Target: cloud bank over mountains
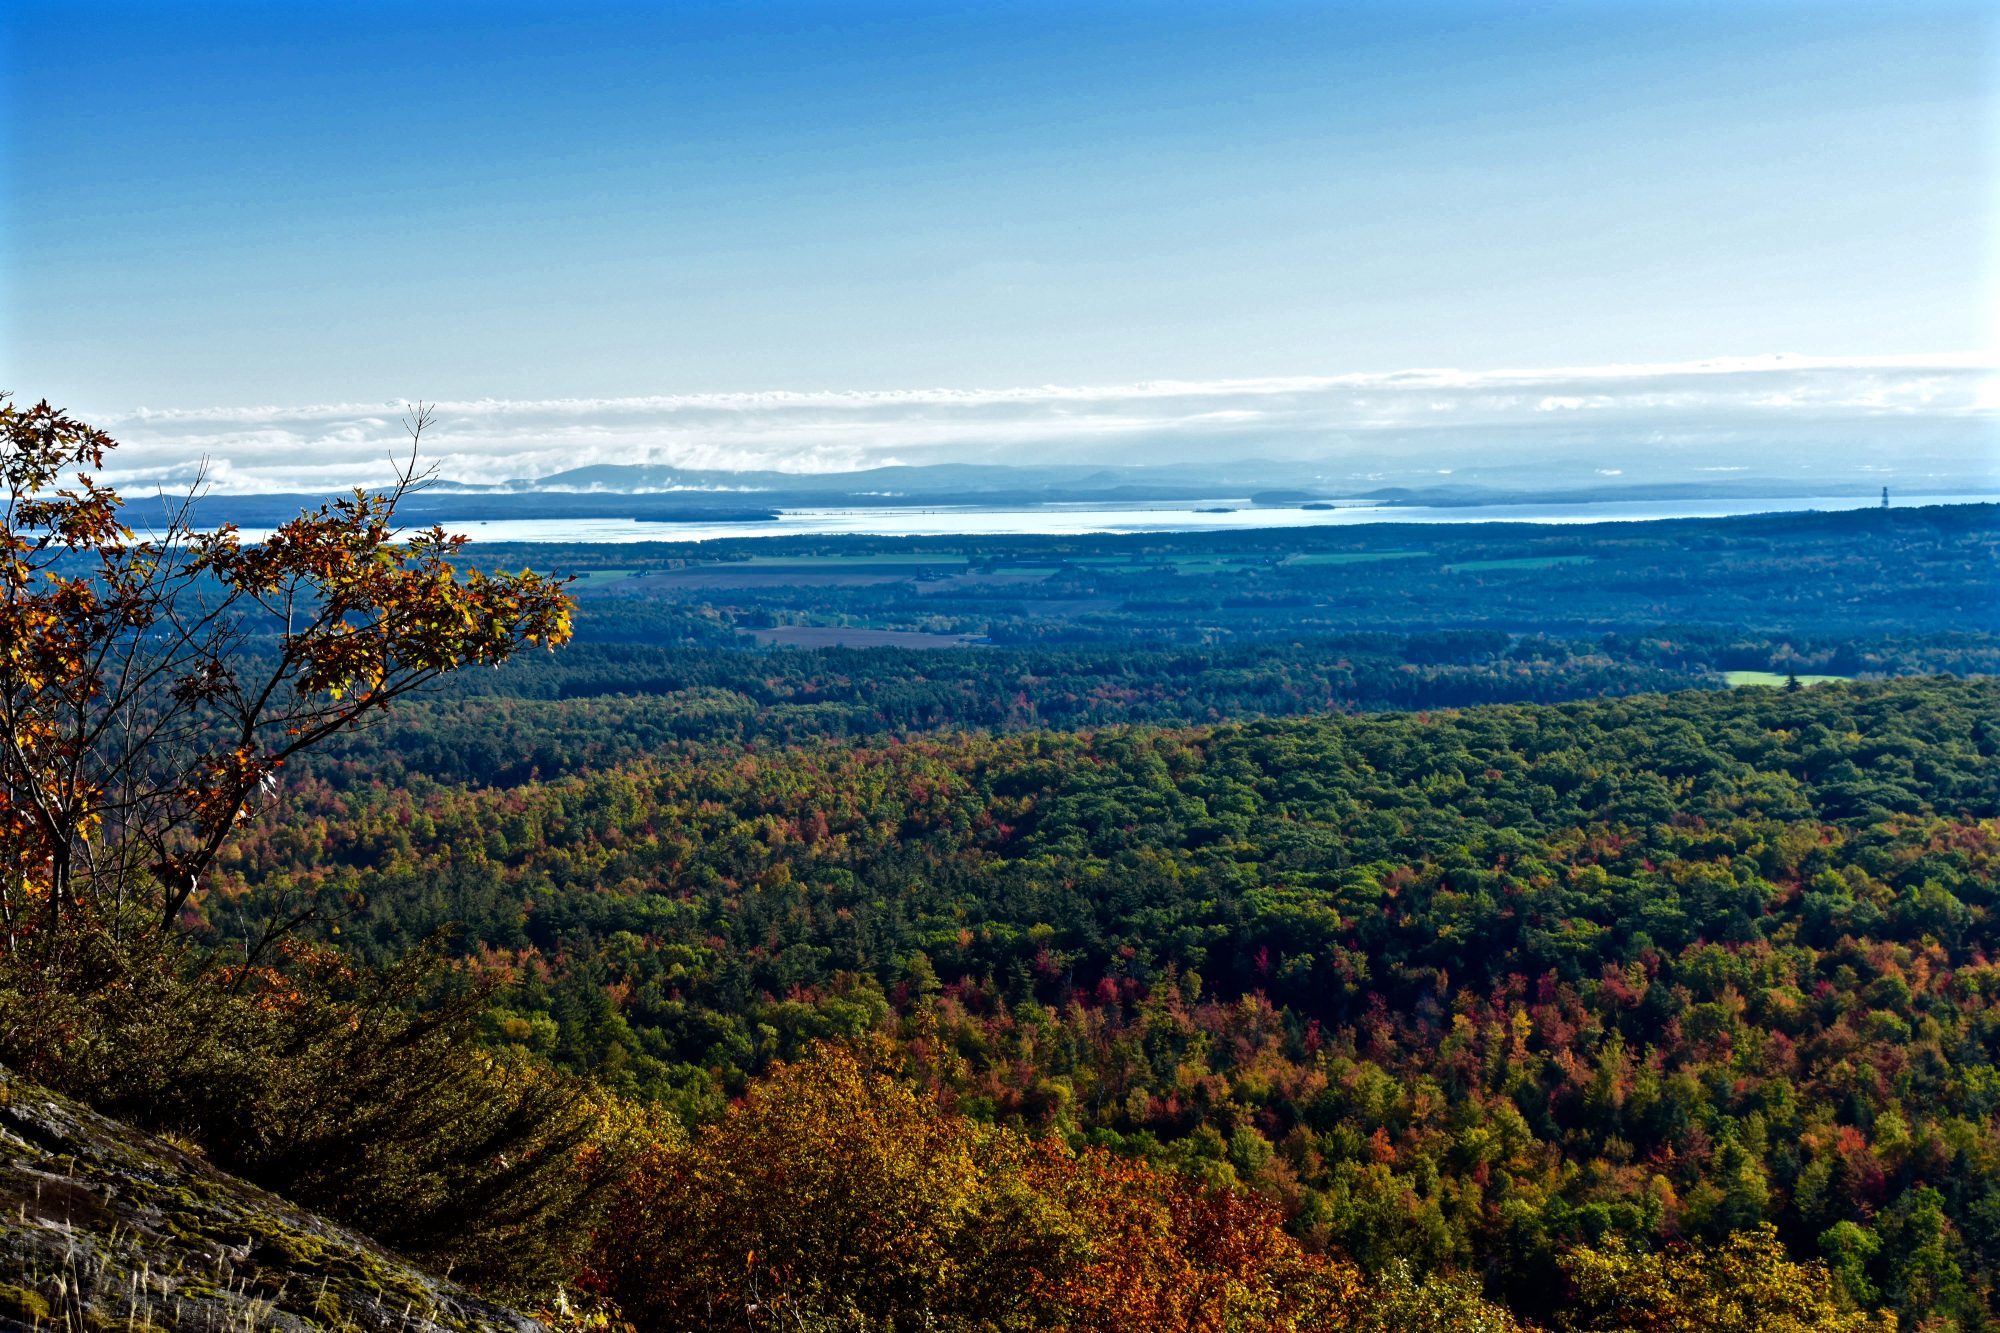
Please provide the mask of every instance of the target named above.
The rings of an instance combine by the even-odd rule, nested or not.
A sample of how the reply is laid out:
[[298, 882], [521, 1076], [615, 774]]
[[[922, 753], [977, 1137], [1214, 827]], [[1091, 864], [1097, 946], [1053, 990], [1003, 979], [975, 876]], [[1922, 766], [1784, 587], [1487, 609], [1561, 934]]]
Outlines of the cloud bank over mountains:
[[[968, 463], [1234, 466], [1261, 459], [1332, 484], [1503, 469], [1527, 479], [1555, 461], [1633, 480], [1744, 471], [1793, 479], [1876, 474], [1908, 484], [1991, 484], [2000, 470], [2000, 373], [1991, 357], [1964, 355], [1845, 359], [1775, 355], [1689, 363], [1478, 372], [1427, 370], [1329, 376], [994, 389], [736, 393], [593, 399], [440, 401], [424, 455], [446, 479], [485, 484], [536, 478], [592, 464], [661, 464], [684, 469], [829, 473], [893, 464]], [[128, 488], [185, 485], [202, 459], [218, 492], [315, 490], [384, 481], [392, 459], [406, 452], [400, 403], [98, 412], [92, 419], [122, 441], [110, 479]]]

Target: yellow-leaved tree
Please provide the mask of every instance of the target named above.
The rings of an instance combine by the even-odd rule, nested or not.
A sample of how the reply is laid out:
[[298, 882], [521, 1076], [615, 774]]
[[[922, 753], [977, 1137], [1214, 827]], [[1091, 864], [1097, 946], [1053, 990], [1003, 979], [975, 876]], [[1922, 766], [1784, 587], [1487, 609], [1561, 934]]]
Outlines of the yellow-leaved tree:
[[155, 530], [136, 535], [121, 497], [98, 478], [113, 440], [44, 401], [26, 408], [0, 395], [0, 868], [0, 942], [10, 953], [31, 938], [58, 945], [69, 927], [150, 922], [171, 930], [194, 898], [236, 823], [294, 755], [458, 667], [501, 662], [526, 645], [556, 645], [569, 637], [571, 605], [559, 581], [531, 572], [491, 576], [455, 562], [465, 539], [436, 528], [403, 535], [396, 528], [397, 505], [422, 481], [415, 458], [431, 413], [419, 405], [407, 421], [413, 452], [384, 491], [358, 490], [290, 520], [261, 542], [244, 542], [233, 527], [198, 528], [192, 495], [159, 510]]
[[1771, 1225], [1766, 1224], [1710, 1244], [1675, 1245], [1657, 1253], [1638, 1250], [1618, 1241], [1603, 1248], [1576, 1250], [1562, 1261], [1575, 1290], [1575, 1302], [1563, 1323], [1568, 1333], [1895, 1333], [1895, 1316], [1855, 1311], [1842, 1306], [1825, 1265], [1792, 1261]]

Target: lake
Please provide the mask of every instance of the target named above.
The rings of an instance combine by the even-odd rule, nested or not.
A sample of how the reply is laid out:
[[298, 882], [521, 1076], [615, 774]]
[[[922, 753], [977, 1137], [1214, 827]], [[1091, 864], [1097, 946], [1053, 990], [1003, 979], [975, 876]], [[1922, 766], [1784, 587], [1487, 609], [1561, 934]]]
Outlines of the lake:
[[[486, 542], [623, 544], [761, 537], [834, 535], [907, 536], [1079, 535], [1109, 533], [1188, 532], [1397, 523], [1526, 523], [1558, 524], [1724, 517], [1760, 513], [1852, 510], [1876, 507], [1878, 496], [1646, 500], [1449, 507], [1393, 507], [1365, 502], [1339, 503], [1331, 510], [1251, 505], [1245, 500], [1220, 499], [1173, 504], [1053, 504], [1040, 506], [864, 507], [810, 508], [785, 511], [776, 520], [744, 522], [645, 522], [628, 519], [525, 519], [444, 523], [449, 529]], [[1918, 495], [1898, 498], [1895, 507], [1994, 502], [1996, 495]], [[244, 538], [254, 541], [267, 534], [245, 529]]]

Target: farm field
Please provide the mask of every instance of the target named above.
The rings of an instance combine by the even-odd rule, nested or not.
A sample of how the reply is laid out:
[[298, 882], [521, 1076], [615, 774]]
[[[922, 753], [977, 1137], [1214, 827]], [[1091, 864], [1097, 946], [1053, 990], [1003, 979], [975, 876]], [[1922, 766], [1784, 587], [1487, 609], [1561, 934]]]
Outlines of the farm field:
[[1432, 553], [1424, 550], [1382, 550], [1370, 551], [1310, 553], [1288, 555], [1281, 562], [1282, 566], [1302, 568], [1422, 558]]
[[638, 594], [686, 589], [813, 588], [856, 587], [913, 582], [917, 575], [916, 569], [877, 565], [807, 565], [767, 567], [744, 564], [719, 564], [655, 572], [639, 572], [617, 589], [621, 593]]
[[[1721, 673], [1729, 687], [1783, 687], [1791, 677], [1783, 673], [1749, 670], [1735, 670]], [[1795, 677], [1803, 685], [1809, 686], [1845, 681], [1851, 677], [1823, 674], [1800, 674]]]
[[1508, 558], [1463, 562], [1445, 566], [1447, 572], [1458, 573], [1467, 573], [1510, 570], [1528, 570], [1547, 569], [1565, 565], [1579, 565], [1592, 563], [1596, 557], [1585, 555], [1560, 555], [1553, 556]]
[[777, 555], [753, 555], [741, 560], [713, 562], [703, 568], [806, 569], [848, 569], [858, 567], [913, 570], [966, 565], [971, 558], [963, 554], [943, 553], [906, 554], [893, 552]]

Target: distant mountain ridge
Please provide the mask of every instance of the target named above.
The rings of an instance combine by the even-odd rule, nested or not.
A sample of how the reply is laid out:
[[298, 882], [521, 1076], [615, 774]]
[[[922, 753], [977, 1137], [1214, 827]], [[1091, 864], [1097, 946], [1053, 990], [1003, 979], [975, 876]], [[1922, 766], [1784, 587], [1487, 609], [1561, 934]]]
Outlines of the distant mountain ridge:
[[830, 493], [852, 496], [1019, 493], [1041, 490], [1096, 493], [1110, 490], [1210, 496], [1218, 484], [1229, 484], [1226, 471], [1190, 466], [1142, 468], [1077, 465], [942, 464], [893, 465], [850, 471], [817, 473], [688, 469], [662, 464], [597, 464], [532, 479], [516, 479], [485, 490], [602, 491], [625, 493], [676, 491]]
[[[1455, 471], [1450, 481], [1423, 483], [1412, 477], [1331, 478], [1307, 469], [1265, 460], [1246, 460], [1236, 464], [1154, 466], [953, 464], [897, 465], [847, 471], [814, 473], [693, 469], [661, 464], [598, 464], [492, 485], [439, 484], [438, 490], [494, 494], [578, 494], [730, 496], [782, 505], [810, 497], [816, 503], [974, 503], [999, 499], [1041, 502], [1248, 499], [1255, 503], [1277, 505], [1341, 499], [1419, 503], [1543, 503], [1584, 500], [1872, 494], [1882, 479], [1808, 479], [1765, 477], [1622, 481], [1577, 462], [1562, 468], [1501, 466]], [[1921, 489], [1910, 480], [1890, 483], [1902, 490]], [[1945, 483], [1940, 494], [1962, 489]]]

